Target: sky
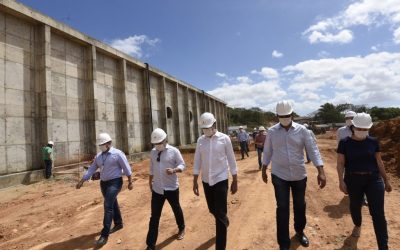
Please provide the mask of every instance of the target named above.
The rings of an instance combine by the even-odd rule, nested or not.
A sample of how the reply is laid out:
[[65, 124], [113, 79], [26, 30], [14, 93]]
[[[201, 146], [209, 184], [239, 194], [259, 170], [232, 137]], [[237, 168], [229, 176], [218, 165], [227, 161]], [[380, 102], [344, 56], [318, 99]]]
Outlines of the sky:
[[273, 0], [157, 0], [136, 1], [128, 0], [111, 1], [107, 0], [20, 0], [24, 4], [126, 53], [223, 100], [231, 107], [255, 107], [274, 112], [276, 103], [281, 100], [292, 101], [296, 113], [306, 115], [318, 109], [320, 105], [329, 102], [334, 104], [349, 103], [360, 105], [387, 107], [400, 107], [400, 0]]

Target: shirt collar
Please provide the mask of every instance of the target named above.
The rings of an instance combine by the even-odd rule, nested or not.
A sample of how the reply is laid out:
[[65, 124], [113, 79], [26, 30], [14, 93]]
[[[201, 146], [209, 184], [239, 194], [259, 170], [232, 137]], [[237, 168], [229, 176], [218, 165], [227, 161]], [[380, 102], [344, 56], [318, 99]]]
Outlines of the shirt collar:
[[[298, 128], [299, 124], [293, 121], [292, 120], [291, 127], [289, 129], [293, 128], [294, 129]], [[278, 125], [279, 129], [285, 129], [279, 122]]]

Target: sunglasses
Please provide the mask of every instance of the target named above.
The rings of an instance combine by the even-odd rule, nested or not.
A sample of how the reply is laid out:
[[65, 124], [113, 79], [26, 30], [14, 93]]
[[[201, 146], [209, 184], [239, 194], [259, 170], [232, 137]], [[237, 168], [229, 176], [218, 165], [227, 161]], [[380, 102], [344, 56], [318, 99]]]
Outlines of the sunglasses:
[[289, 118], [293, 115], [290, 114], [288, 115], [286, 115], [282, 116], [278, 115], [278, 118]]

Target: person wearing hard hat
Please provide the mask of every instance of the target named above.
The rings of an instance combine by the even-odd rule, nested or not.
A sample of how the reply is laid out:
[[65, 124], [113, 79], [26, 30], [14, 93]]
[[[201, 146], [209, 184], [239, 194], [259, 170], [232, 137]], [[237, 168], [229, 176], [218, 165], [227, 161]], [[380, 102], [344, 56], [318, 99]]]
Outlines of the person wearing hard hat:
[[[259, 131], [258, 132], [257, 128], [255, 128], [253, 129], [252, 138], [254, 142], [255, 140], [255, 139]], [[257, 151], [257, 146], [255, 143], [255, 151]]]
[[340, 127], [337, 131], [337, 142], [339, 143], [340, 140], [345, 138], [347, 137], [351, 137], [352, 135], [352, 125], [353, 127], [352, 120], [356, 115], [357, 114], [353, 111], [350, 110], [345, 113], [345, 121], [346, 125], [342, 127]]
[[[131, 168], [125, 155], [122, 151], [112, 147], [112, 140], [109, 134], [105, 133], [100, 133], [98, 137], [98, 146], [101, 151], [97, 154], [85, 175], [81, 179], [76, 186], [77, 190], [81, 188], [84, 182], [89, 180], [98, 168], [100, 171], [100, 186], [102, 194], [104, 198], [104, 211], [103, 228], [100, 236], [96, 243], [97, 247], [101, 247], [106, 244], [110, 233], [113, 233], [123, 228], [123, 222], [117, 198], [118, 194], [121, 190], [123, 183], [122, 174], [126, 175], [128, 179], [128, 189], [133, 190], [133, 184], [131, 176], [132, 174]], [[113, 221], [114, 223], [114, 228], [110, 228]]]
[[307, 179], [307, 174], [304, 159], [304, 149], [307, 151], [311, 159], [318, 170], [317, 181], [320, 188], [324, 188], [326, 184], [326, 179], [323, 167], [323, 163], [317, 145], [308, 131], [304, 126], [292, 121], [293, 109], [289, 101], [279, 101], [276, 106], [276, 110], [279, 123], [271, 127], [268, 131], [264, 146], [264, 154], [263, 161], [262, 178], [265, 183], [268, 183], [268, 177], [266, 171], [270, 162], [272, 162], [272, 172], [271, 177], [274, 188], [277, 207], [276, 210], [277, 238], [280, 249], [289, 249], [291, 241], [289, 235], [290, 195], [290, 190], [292, 191], [294, 218], [294, 228], [297, 236], [295, 236], [302, 246], [309, 247], [309, 240], [304, 232], [306, 224], [306, 206], [305, 195]]
[[249, 135], [247, 133], [243, 128], [242, 126], [239, 126], [239, 131], [237, 135], [237, 138], [240, 146], [242, 159], [243, 161], [244, 157], [244, 153], [246, 153], [247, 157], [249, 157], [248, 150], [249, 152], [248, 147]]
[[375, 138], [368, 136], [368, 131], [373, 125], [372, 120], [370, 115], [365, 113], [357, 113], [353, 119], [354, 131], [353, 135], [340, 140], [337, 150], [337, 169], [339, 180], [339, 187], [342, 192], [349, 195], [350, 202], [349, 207], [354, 226], [352, 233], [353, 237], [359, 237], [361, 232], [362, 215], [361, 210], [364, 193], [367, 197], [369, 202], [369, 211], [372, 217], [373, 225], [379, 250], [388, 249], [388, 237], [387, 224], [384, 212], [384, 200], [385, 190], [390, 193], [392, 189], [388, 176], [385, 171], [378, 140]]
[[157, 128], [151, 133], [151, 142], [154, 146], [151, 152], [149, 183], [150, 190], [152, 191], [151, 208], [151, 216], [149, 224], [149, 228], [146, 241], [147, 249], [155, 250], [158, 233], [159, 222], [165, 199], [169, 202], [175, 217], [179, 232], [178, 231], [177, 240], [183, 240], [185, 233], [185, 225], [183, 213], [179, 201], [179, 184], [177, 174], [182, 172], [185, 167], [185, 163], [179, 150], [167, 143], [167, 135], [164, 130]]
[[195, 195], [199, 196], [198, 177], [201, 171], [203, 187], [209, 211], [214, 216], [216, 225], [216, 250], [226, 249], [227, 229], [229, 222], [227, 215], [228, 176], [229, 169], [233, 179], [230, 189], [232, 194], [236, 193], [238, 189], [237, 182], [237, 169], [235, 157], [230, 137], [216, 130], [216, 120], [213, 114], [206, 112], [200, 116], [199, 125], [205, 135], [200, 136], [197, 142], [193, 170], [194, 175], [193, 186], [193, 190]]
[[53, 150], [54, 142], [49, 140], [46, 146], [42, 148], [42, 156], [45, 166], [45, 178], [48, 179], [52, 176], [52, 164], [54, 159], [53, 158]]
[[264, 144], [266, 136], [266, 128], [265, 130], [264, 126], [260, 126], [258, 130], [259, 130], [259, 133], [256, 135], [255, 140], [255, 144], [258, 155], [259, 170], [261, 170], [262, 166], [262, 155], [264, 147]]

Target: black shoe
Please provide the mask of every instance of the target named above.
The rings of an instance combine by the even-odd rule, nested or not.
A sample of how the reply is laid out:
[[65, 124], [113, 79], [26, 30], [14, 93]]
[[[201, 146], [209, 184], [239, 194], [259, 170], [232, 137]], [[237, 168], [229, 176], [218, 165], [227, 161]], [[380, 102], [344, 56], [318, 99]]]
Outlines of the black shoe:
[[110, 231], [109, 233], [111, 234], [117, 231], [122, 229], [123, 228], [123, 224], [118, 224], [120, 225], [115, 225]]
[[308, 247], [309, 245], [309, 241], [307, 237], [304, 233], [296, 233], [296, 237], [300, 243], [303, 247]]
[[108, 239], [107, 237], [102, 236], [96, 241], [96, 245], [99, 249], [100, 248], [106, 244]]

